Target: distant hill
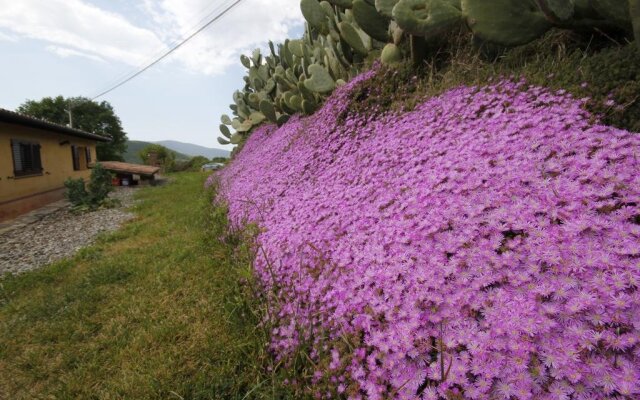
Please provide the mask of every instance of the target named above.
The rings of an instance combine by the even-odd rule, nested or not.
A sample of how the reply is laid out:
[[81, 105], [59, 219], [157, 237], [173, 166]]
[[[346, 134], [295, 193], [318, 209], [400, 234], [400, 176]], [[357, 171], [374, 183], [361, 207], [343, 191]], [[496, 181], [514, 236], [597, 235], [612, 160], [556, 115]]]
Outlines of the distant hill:
[[210, 159], [216, 157], [223, 157], [227, 158], [231, 156], [229, 151], [215, 148], [210, 148], [202, 146], [189, 143], [185, 143], [177, 141], [169, 140], [165, 140], [163, 141], [159, 141], [154, 143], [160, 144], [170, 149], [179, 153], [185, 154], [192, 157], [195, 156], [202, 156], [206, 157]]
[[[143, 162], [138, 155], [139, 151], [145, 147], [154, 143], [142, 141], [129, 140], [127, 143], [127, 152], [123, 156], [126, 162], [139, 164]], [[191, 156], [178, 152], [163, 144], [165, 147], [169, 148], [174, 151], [176, 160], [187, 160], [191, 158]]]

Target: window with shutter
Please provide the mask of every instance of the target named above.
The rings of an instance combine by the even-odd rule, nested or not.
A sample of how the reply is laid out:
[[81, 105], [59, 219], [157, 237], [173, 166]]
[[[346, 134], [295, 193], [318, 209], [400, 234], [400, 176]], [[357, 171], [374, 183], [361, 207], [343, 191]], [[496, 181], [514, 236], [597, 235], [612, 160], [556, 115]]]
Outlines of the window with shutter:
[[86, 148], [85, 146], [86, 160], [87, 165], [92, 162], [91, 155], [91, 149], [88, 145]]
[[76, 171], [80, 170], [79, 154], [78, 149], [75, 145], [72, 145], [71, 148], [73, 164], [73, 169]]
[[42, 165], [40, 151], [40, 145], [36, 143], [17, 140], [11, 140], [12, 154], [13, 158], [14, 174], [17, 177], [33, 175], [42, 175]]

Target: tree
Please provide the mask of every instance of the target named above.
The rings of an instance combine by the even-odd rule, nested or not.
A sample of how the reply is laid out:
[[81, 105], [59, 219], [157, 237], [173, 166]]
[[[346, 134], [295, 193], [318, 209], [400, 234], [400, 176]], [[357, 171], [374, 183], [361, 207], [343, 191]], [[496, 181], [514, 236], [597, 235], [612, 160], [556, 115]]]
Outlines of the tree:
[[149, 144], [139, 151], [138, 155], [144, 164], [160, 166], [164, 172], [168, 172], [172, 171], [175, 164], [175, 152], [159, 144]]
[[126, 151], [127, 145], [127, 136], [122, 127], [120, 119], [115, 113], [110, 103], [103, 101], [99, 103], [83, 97], [64, 98], [64, 96], [46, 97], [38, 101], [28, 100], [17, 108], [17, 112], [62, 125], [71, 125], [70, 116], [68, 110], [71, 110], [72, 127], [77, 129], [111, 138], [110, 142], [97, 144], [97, 157], [99, 161], [123, 161], [123, 155]]

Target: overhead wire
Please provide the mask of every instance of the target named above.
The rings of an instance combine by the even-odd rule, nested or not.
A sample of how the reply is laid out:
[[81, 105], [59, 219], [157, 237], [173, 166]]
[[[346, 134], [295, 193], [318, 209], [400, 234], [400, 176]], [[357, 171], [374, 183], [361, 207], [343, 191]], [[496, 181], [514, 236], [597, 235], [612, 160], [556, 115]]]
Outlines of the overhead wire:
[[[210, 11], [206, 11], [216, 4], [215, 0], [209, 4], [193, 15], [198, 16], [205, 15], [196, 22], [190, 25], [189, 29], [185, 30], [185, 32], [191, 32], [200, 26], [200, 24], [209, 19], [214, 13], [223, 8], [223, 6], [229, 1], [224, 1], [220, 4], [219, 4]], [[93, 93], [101, 93], [112, 86], [129, 76], [134, 74], [138, 70], [143, 68], [150, 61], [144, 61], [146, 62], [138, 64], [135, 68], [123, 68], [117, 77], [111, 80], [100, 89]], [[167, 47], [171, 48], [183, 40], [184, 40], [185, 36], [176, 39], [167, 46], [156, 47], [158, 49], [149, 55], [146, 60], [153, 60], [161, 56], [166, 51]], [[90, 98], [95, 95], [91, 95]]]
[[122, 79], [119, 83], [115, 84], [108, 89], [104, 90], [97, 95], [91, 98], [92, 101], [109, 93], [125, 84], [146, 71], [158, 63], [181, 47], [205, 29], [221, 18], [234, 8], [244, 0], [236, 0], [223, 10], [210, 19], [203, 25], [178, 43], [173, 46], [156, 59], [129, 76]]

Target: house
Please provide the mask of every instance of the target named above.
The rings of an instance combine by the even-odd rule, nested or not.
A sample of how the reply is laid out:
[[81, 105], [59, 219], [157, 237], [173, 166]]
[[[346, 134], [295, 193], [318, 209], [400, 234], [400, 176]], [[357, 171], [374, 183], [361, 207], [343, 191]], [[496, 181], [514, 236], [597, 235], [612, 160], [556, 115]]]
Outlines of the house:
[[62, 199], [64, 195], [64, 183], [67, 178], [89, 178], [90, 174], [89, 166], [96, 160], [96, 143], [101, 142], [109, 142], [109, 138], [41, 120], [6, 110], [0, 108], [0, 222], [40, 207], [48, 203]]

